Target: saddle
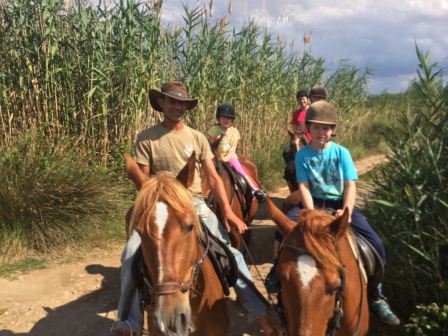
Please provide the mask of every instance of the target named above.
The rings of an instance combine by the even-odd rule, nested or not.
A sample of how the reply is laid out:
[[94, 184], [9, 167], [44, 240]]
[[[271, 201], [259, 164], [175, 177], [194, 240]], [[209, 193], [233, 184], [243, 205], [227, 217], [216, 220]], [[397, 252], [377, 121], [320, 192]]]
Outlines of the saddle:
[[[234, 286], [238, 278], [238, 266], [235, 258], [232, 252], [228, 246], [212, 234], [206, 226], [204, 222], [201, 219], [201, 223], [203, 230], [206, 230], [208, 234], [203, 236], [201, 239], [201, 243], [205, 248], [207, 243], [209, 248], [208, 256], [221, 283], [225, 295], [230, 296], [230, 287]], [[208, 242], [204, 240], [208, 237]]]
[[384, 274], [384, 266], [380, 257], [378, 253], [374, 247], [361, 235], [357, 231], [352, 228], [352, 237], [356, 245], [358, 251], [368, 279], [369, 287], [376, 288], [382, 281]]
[[246, 218], [250, 211], [253, 199], [252, 190], [249, 184], [244, 176], [239, 173], [227, 162], [222, 162], [222, 166], [227, 172], [234, 185], [235, 193], [240, 203], [242, 208], [243, 218]]
[[[225, 295], [230, 296], [230, 287], [234, 286], [238, 278], [238, 268], [237, 263], [233, 254], [227, 245], [211, 234], [211, 233], [201, 219], [201, 224], [204, 231], [206, 230], [207, 234], [202, 236], [199, 241], [206, 249], [208, 243], [208, 256], [221, 283]], [[153, 283], [149, 277], [145, 263], [143, 258], [141, 245], [135, 253], [132, 268], [132, 276], [135, 286], [139, 291], [141, 300], [143, 305], [151, 305], [153, 304], [151, 296], [149, 293], [149, 288], [146, 283], [152, 284]]]

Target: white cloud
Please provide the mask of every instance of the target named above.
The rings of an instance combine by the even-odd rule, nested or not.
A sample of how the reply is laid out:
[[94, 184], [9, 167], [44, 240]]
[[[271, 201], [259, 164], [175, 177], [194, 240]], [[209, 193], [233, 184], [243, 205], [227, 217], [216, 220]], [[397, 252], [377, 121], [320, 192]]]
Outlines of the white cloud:
[[[380, 92], [386, 88], [391, 92], [398, 92], [406, 89], [410, 79], [414, 77], [418, 61], [415, 52], [415, 42], [424, 51], [429, 49], [434, 62], [447, 57], [448, 45], [448, 0], [356, 0], [342, 0], [338, 1], [328, 0], [301, 2], [294, 0], [232, 0], [232, 14], [228, 14], [229, 0], [213, 0], [214, 19], [226, 16], [237, 27], [251, 19], [267, 29], [274, 36], [278, 35], [290, 42], [294, 39], [297, 50], [303, 47], [302, 39], [304, 35], [309, 36], [312, 30], [311, 51], [319, 57], [324, 57], [330, 64], [333, 59], [348, 59], [359, 68], [367, 66], [373, 69], [375, 73], [370, 86], [373, 92]], [[183, 8], [179, 0], [165, 0], [163, 17], [166, 22], [182, 23]], [[206, 5], [208, 10], [210, 1], [186, 0], [190, 6]]]

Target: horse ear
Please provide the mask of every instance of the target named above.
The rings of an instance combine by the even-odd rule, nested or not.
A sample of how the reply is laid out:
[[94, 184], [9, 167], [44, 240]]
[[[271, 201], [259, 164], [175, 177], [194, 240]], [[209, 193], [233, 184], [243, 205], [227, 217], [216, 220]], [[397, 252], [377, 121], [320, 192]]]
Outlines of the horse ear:
[[335, 238], [336, 242], [337, 241], [345, 235], [348, 229], [349, 223], [349, 211], [347, 207], [346, 207], [343, 214], [335, 219], [330, 225], [330, 229]]
[[126, 162], [125, 166], [125, 170], [128, 176], [133, 182], [135, 185], [137, 190], [140, 190], [144, 182], [148, 180], [148, 176], [145, 175], [141, 170], [133, 158], [132, 158], [126, 154], [122, 155], [124, 156]]
[[217, 149], [220, 143], [221, 139], [223, 135], [221, 133], [221, 135], [218, 139], [214, 140], [214, 141], [211, 145], [211, 146], [213, 149]]
[[270, 199], [269, 197], [266, 197], [266, 200], [271, 218], [275, 223], [276, 224], [279, 231], [285, 236], [290, 232], [295, 225], [295, 223], [288, 218], [285, 214], [278, 209]]
[[195, 151], [193, 151], [192, 154], [188, 160], [186, 165], [182, 169], [177, 176], [177, 178], [184, 186], [188, 188], [189, 187], [193, 184], [195, 175], [195, 171], [196, 157]]

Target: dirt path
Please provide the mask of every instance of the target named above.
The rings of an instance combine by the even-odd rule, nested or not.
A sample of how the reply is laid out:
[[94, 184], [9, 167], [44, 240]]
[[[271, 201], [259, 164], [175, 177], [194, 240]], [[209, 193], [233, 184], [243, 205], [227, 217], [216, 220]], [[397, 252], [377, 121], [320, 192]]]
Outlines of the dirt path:
[[[19, 335], [46, 336], [65, 336], [78, 335], [97, 336], [106, 335], [116, 317], [116, 308], [119, 296], [120, 268], [120, 256], [123, 248], [123, 244], [110, 246], [106, 249], [98, 249], [90, 253], [81, 260], [69, 263], [50, 262], [47, 269], [15, 274], [17, 278], [13, 280], [0, 278], [0, 336]], [[275, 225], [270, 221], [266, 206], [260, 206], [252, 227], [252, 245], [251, 250], [256, 266], [251, 266], [251, 271], [257, 286], [267, 296], [257, 271], [265, 278], [271, 266], [273, 239]], [[258, 336], [263, 334], [256, 323], [246, 323], [242, 310], [233, 295], [227, 299], [231, 318], [230, 336]], [[359, 174], [364, 173], [383, 160], [385, 156], [375, 156], [355, 163]], [[282, 188], [269, 194], [279, 208], [288, 193], [287, 188]]]

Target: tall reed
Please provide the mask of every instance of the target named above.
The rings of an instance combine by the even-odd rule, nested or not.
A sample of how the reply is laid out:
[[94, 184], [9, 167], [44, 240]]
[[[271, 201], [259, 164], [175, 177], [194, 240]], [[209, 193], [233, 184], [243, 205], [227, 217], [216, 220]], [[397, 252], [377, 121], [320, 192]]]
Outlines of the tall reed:
[[[415, 97], [412, 105], [405, 106], [395, 112], [399, 116], [397, 123], [389, 125], [383, 134], [389, 146], [388, 163], [382, 166], [374, 177], [372, 199], [365, 205], [364, 214], [381, 235], [388, 253], [387, 279], [390, 298], [400, 310], [400, 315], [408, 317], [417, 311], [416, 305], [436, 303], [441, 308], [448, 301], [448, 239], [448, 186], [447, 182], [448, 172], [448, 133], [447, 129], [448, 117], [448, 86], [443, 79], [443, 69], [439, 69], [437, 63], [431, 63], [429, 55], [416, 48], [419, 62], [418, 79], [411, 84], [409, 90]], [[441, 335], [446, 329], [446, 313], [443, 321], [438, 319], [444, 317], [441, 309], [440, 316], [434, 313], [432, 326], [425, 316], [413, 319], [426, 329], [423, 334], [414, 330], [416, 335]]]
[[244, 135], [239, 149], [243, 152], [269, 163], [273, 156], [280, 157], [279, 144], [284, 142], [286, 135], [285, 128], [296, 105], [294, 95], [297, 89], [319, 84], [327, 85], [334, 103], [345, 113], [350, 113], [352, 102], [365, 97], [365, 82], [369, 75], [368, 69], [356, 69], [343, 62], [334, 74], [327, 75], [323, 60], [303, 50], [298, 52], [285, 42], [269, 36], [253, 22], [249, 22], [240, 29], [230, 28], [225, 19], [210, 19], [203, 7], [184, 9], [183, 22], [178, 25], [163, 25], [160, 17], [162, 2], [154, 4], [132, 0], [118, 0], [111, 4], [95, 7], [79, 0], [71, 4], [62, 0], [4, 0], [0, 6], [0, 88], [2, 96], [0, 102], [1, 146], [9, 146], [17, 133], [25, 132], [32, 126], [45, 130], [47, 136], [80, 136], [80, 144], [100, 154], [103, 164], [116, 157], [115, 151], [130, 149], [137, 133], [160, 120], [161, 115], [150, 108], [148, 92], [152, 88], [159, 88], [167, 80], [182, 80], [188, 88], [190, 95], [200, 97], [200, 106], [186, 116], [186, 122], [198, 130], [205, 131], [212, 123], [216, 105], [225, 101], [235, 104], [238, 115], [237, 126]]

